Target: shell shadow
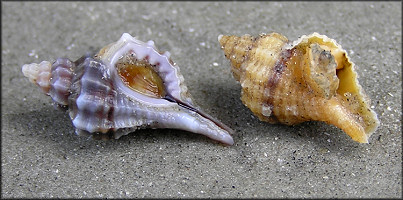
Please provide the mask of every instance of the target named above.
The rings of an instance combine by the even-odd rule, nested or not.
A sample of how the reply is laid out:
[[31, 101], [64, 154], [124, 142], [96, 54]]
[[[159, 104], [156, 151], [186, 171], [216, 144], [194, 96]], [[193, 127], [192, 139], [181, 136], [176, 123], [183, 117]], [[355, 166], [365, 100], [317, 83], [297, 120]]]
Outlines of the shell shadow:
[[343, 131], [332, 125], [329, 125], [323, 122], [313, 121], [306, 122], [292, 126], [289, 126], [281, 124], [272, 124], [260, 121], [241, 101], [240, 98], [241, 88], [239, 84], [235, 85], [231, 85], [232, 81], [228, 81], [221, 84], [209, 84], [207, 81], [203, 87], [209, 88], [209, 97], [204, 99], [205, 103], [217, 107], [217, 113], [221, 113], [219, 117], [223, 122], [235, 130], [234, 138], [235, 144], [242, 142], [246, 137], [250, 138], [250, 134], [259, 134], [261, 140], [272, 141], [277, 137], [280, 138], [288, 138], [297, 142], [306, 143], [311, 142], [320, 149], [327, 149], [332, 152], [336, 152], [344, 149], [344, 155], [354, 154], [357, 150], [358, 143], [354, 141], [346, 134]]
[[126, 145], [131, 146], [135, 145], [140, 148], [140, 147], [150, 145], [149, 143], [168, 143], [166, 144], [193, 142], [202, 142], [211, 143], [213, 140], [201, 135], [192, 133], [185, 131], [173, 129], [140, 129], [123, 136], [116, 140], [112, 139], [107, 141], [101, 140], [95, 140], [90, 137], [80, 136], [76, 135], [71, 121], [67, 112], [57, 110], [49, 106], [45, 106], [37, 110], [20, 113], [4, 115], [2, 120], [9, 126], [4, 130], [10, 129], [17, 133], [16, 137], [31, 137], [28, 139], [35, 141], [39, 141], [55, 145], [58, 144], [60, 148], [64, 148], [68, 151], [76, 148], [80, 146], [85, 146], [91, 148], [100, 148], [96, 146], [102, 145], [105, 148], [113, 148], [118, 145]]

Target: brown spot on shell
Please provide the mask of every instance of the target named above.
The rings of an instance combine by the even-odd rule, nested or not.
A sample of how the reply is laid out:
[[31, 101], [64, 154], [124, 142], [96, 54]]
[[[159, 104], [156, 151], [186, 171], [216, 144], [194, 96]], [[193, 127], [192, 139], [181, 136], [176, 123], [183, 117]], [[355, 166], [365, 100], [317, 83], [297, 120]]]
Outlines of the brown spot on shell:
[[[269, 90], [269, 95], [266, 101], [266, 106], [268, 106], [272, 111], [274, 106], [275, 105], [273, 105], [275, 89], [276, 88], [283, 73], [287, 67], [287, 63], [289, 59], [290, 59], [292, 54], [295, 49], [291, 49], [293, 50], [284, 50], [281, 55], [280, 58], [272, 69], [274, 71], [270, 74], [272, 74], [269, 78], [265, 87]], [[275, 115], [270, 115], [270, 120], [273, 122], [278, 122], [278, 120]]]

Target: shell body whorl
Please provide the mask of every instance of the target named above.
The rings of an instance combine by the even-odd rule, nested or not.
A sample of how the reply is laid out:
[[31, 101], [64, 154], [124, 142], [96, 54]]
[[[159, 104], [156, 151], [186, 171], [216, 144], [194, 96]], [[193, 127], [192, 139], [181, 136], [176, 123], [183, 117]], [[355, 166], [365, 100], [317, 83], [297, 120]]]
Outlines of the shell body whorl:
[[230, 61], [234, 78], [239, 81], [242, 87], [241, 100], [260, 120], [272, 123], [280, 123], [292, 125], [307, 121], [323, 121], [341, 128], [354, 140], [366, 144], [370, 135], [375, 131], [379, 124], [376, 114], [369, 106], [370, 102], [358, 82], [354, 64], [350, 60], [346, 52], [336, 41], [318, 33], [300, 37], [297, 41], [291, 42], [283, 36], [277, 33], [271, 33], [254, 37], [247, 35], [241, 37], [220, 35], [219, 40], [225, 55]]
[[55, 104], [68, 110], [69, 115], [76, 130], [76, 134], [90, 136], [103, 139], [115, 138], [115, 139], [134, 131], [139, 128], [168, 128], [179, 129], [201, 134], [226, 144], [233, 145], [233, 140], [231, 136], [233, 131], [225, 125], [199, 109], [193, 102], [177, 65], [171, 61], [169, 52], [161, 53], [156, 49], [153, 41], [143, 42], [136, 39], [125, 32], [118, 41], [110, 44], [103, 48], [95, 55], [86, 55], [73, 62], [65, 58], [59, 58], [52, 65], [48, 62], [28, 64], [22, 67], [23, 74], [41, 88], [43, 92], [51, 97]]

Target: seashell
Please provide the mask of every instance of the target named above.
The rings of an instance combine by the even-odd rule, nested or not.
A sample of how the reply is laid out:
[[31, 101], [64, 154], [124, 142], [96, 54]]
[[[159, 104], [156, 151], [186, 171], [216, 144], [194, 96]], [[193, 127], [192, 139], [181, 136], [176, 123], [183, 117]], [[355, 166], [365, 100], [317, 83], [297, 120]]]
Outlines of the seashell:
[[39, 86], [43, 92], [51, 97], [57, 107], [67, 110], [78, 135], [89, 135], [96, 139], [118, 138], [140, 128], [166, 128], [179, 129], [201, 134], [226, 144], [233, 145], [232, 135], [233, 131], [221, 122], [202, 111], [194, 104], [178, 66], [171, 61], [169, 52], [159, 53], [152, 40], [145, 43], [134, 38], [125, 32], [118, 41], [103, 48], [95, 55], [88, 54], [73, 62], [66, 58], [59, 58], [52, 64], [47, 61], [24, 65], [21, 70], [29, 80]]
[[271, 123], [280, 123], [292, 125], [307, 121], [322, 121], [340, 128], [354, 140], [361, 143], [368, 143], [368, 139], [379, 125], [376, 113], [369, 107], [371, 101], [365, 94], [358, 81], [354, 63], [350, 61], [346, 51], [334, 40], [317, 33], [302, 36], [298, 40], [291, 42], [285, 37], [277, 33], [262, 34], [257, 37], [246, 35], [241, 37], [220, 35], [218, 39], [226, 58], [230, 60], [234, 78], [240, 82], [242, 88], [241, 97], [242, 102], [261, 120]]

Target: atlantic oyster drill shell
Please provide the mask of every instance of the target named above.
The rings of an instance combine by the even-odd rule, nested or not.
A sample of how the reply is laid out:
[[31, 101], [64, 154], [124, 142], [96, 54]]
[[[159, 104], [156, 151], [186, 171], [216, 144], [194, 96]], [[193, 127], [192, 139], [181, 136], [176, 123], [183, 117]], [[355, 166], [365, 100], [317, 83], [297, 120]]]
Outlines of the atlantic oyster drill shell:
[[87, 135], [100, 139], [118, 138], [140, 128], [166, 128], [179, 129], [201, 134], [223, 143], [231, 145], [234, 143], [231, 135], [233, 131], [221, 122], [200, 110], [193, 102], [177, 65], [171, 61], [169, 52], [161, 53], [157, 50], [152, 40], [145, 43], [134, 38], [125, 32], [118, 41], [103, 48], [95, 55], [86, 55], [73, 62], [66, 58], [60, 58], [52, 63], [45, 61], [38, 63], [27, 64], [22, 67], [23, 74], [32, 82], [39, 86], [43, 92], [51, 97], [57, 107], [67, 110], [78, 135]]
[[292, 125], [307, 121], [323, 121], [340, 128], [355, 141], [362, 143], [368, 143], [368, 139], [380, 124], [375, 113], [370, 107], [370, 100], [365, 94], [359, 83], [355, 65], [348, 56], [346, 51], [334, 40], [317, 33], [302, 36], [297, 40], [292, 42], [282, 35], [277, 33], [263, 34], [256, 37], [248, 35], [241, 36], [225, 35], [220, 35], [218, 39], [226, 57], [230, 60], [232, 72], [235, 79], [240, 82], [242, 88], [241, 95], [241, 100], [260, 120], [272, 123], [280, 123]]

